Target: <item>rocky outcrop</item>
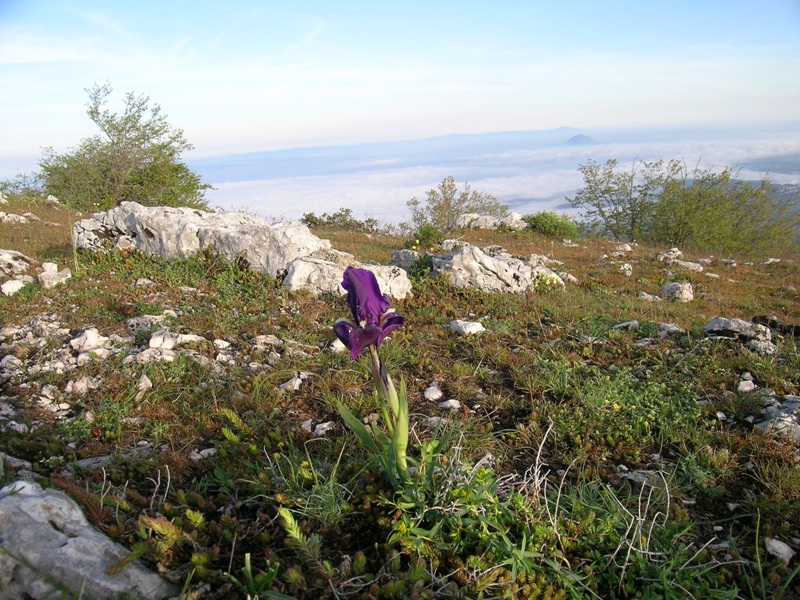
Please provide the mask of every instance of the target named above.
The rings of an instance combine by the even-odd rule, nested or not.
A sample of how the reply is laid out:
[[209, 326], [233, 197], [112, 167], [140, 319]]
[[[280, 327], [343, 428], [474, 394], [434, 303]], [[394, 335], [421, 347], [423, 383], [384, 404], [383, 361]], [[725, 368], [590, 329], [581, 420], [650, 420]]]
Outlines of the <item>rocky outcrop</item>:
[[527, 228], [527, 224], [520, 213], [513, 213], [501, 218], [475, 213], [467, 213], [458, 216], [451, 225], [450, 229], [495, 229], [504, 228], [516, 230], [521, 230]]
[[469, 244], [463, 244], [450, 240], [443, 243], [442, 248], [448, 253], [440, 255], [431, 255], [434, 266], [433, 275], [444, 275], [456, 287], [474, 287], [485, 291], [518, 293], [542, 287], [564, 287], [564, 281], [558, 274], [546, 267], [532, 265], [512, 256], [500, 247], [493, 247], [481, 249]]
[[217, 213], [182, 207], [146, 207], [134, 202], [122, 202], [119, 206], [78, 222], [73, 226], [73, 242], [78, 249], [105, 250], [115, 247], [130, 248], [169, 259], [184, 258], [206, 249], [212, 249], [231, 260], [245, 260], [252, 269], [263, 272], [275, 277], [281, 274], [292, 260], [330, 248], [330, 242], [314, 236], [304, 224], [289, 221], [272, 224], [261, 218], [240, 213], [225, 212]]
[[131, 553], [91, 527], [77, 504], [61, 491], [41, 488], [38, 484], [19, 480], [0, 490], [0, 566], [0, 598], [28, 598], [36, 600], [65, 597], [80, 597], [98, 600], [123, 598], [142, 599], [158, 599], [174, 597], [180, 590], [136, 561], [114, 575], [106, 574], [107, 569]]
[[[347, 265], [374, 269], [359, 263], [352, 255], [332, 249], [329, 241], [318, 238], [301, 222], [285, 221], [273, 224], [256, 216], [226, 212], [217, 213], [182, 207], [147, 207], [131, 202], [122, 202], [118, 207], [77, 222], [73, 229], [73, 241], [77, 248], [103, 252], [112, 248], [136, 250], [170, 259], [187, 257], [208, 248], [232, 260], [242, 261], [252, 269], [276, 277], [285, 277], [283, 283], [290, 290], [306, 289], [314, 293], [324, 292], [345, 293], [340, 284], [342, 272]], [[412, 286], [405, 273], [398, 269], [376, 267], [374, 271], [384, 292], [395, 298], [404, 298]]]

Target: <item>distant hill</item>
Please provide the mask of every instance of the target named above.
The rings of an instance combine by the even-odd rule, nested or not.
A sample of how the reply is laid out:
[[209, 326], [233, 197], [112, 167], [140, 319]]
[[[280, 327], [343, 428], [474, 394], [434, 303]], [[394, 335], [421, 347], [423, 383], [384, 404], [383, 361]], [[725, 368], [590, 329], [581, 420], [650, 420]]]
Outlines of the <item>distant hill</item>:
[[579, 134], [571, 137], [565, 142], [566, 145], [570, 145], [574, 146], [579, 145], [591, 145], [599, 143], [594, 139], [586, 135]]

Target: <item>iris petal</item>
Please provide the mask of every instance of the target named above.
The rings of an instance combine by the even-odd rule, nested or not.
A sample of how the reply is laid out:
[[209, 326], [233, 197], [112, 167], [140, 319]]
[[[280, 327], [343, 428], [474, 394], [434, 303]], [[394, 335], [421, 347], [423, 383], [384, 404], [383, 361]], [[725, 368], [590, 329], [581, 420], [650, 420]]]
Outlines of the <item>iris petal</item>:
[[354, 360], [369, 346], [377, 342], [381, 336], [381, 329], [368, 324], [364, 327], [358, 327], [353, 329], [350, 333], [350, 340], [351, 358]]
[[388, 336], [391, 331], [403, 325], [405, 320], [403, 317], [393, 312], [391, 312], [384, 315], [381, 320], [381, 335], [379, 339], [376, 343], [376, 347]]
[[371, 325], [377, 326], [381, 317], [389, 307], [389, 301], [386, 296], [382, 295], [374, 273], [366, 269], [349, 267], [344, 271], [342, 286], [348, 293], [348, 300], [354, 320], [359, 323], [365, 322]]
[[333, 325], [333, 329], [339, 340], [349, 349], [351, 348], [350, 335], [352, 328], [353, 330], [353, 325], [345, 319], [340, 319]]

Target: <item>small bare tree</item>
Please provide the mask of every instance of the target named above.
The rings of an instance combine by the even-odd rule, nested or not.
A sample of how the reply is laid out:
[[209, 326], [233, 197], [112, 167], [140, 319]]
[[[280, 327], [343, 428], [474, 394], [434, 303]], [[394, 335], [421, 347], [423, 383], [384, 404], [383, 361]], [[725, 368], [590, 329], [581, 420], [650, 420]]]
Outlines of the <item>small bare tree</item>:
[[472, 190], [467, 182], [460, 191], [452, 175], [448, 176], [437, 187], [426, 192], [426, 198], [423, 202], [415, 197], [408, 201], [406, 205], [410, 208], [412, 221], [415, 227], [432, 226], [444, 231], [452, 228], [455, 219], [462, 214], [471, 213], [501, 217], [505, 216], [508, 211], [508, 206], [501, 203], [493, 195], [483, 192]]

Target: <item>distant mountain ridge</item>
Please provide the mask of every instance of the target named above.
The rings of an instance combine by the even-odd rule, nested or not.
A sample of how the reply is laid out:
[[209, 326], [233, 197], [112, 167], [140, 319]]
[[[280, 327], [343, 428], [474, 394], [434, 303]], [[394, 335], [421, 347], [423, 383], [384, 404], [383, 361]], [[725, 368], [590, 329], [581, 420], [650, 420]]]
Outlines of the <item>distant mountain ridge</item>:
[[257, 180], [278, 177], [295, 177], [309, 175], [334, 175], [350, 170], [371, 171], [445, 163], [456, 163], [468, 157], [558, 146], [581, 135], [581, 130], [569, 126], [538, 131], [512, 131], [477, 134], [453, 134], [407, 141], [377, 142], [338, 146], [324, 146], [253, 152], [194, 158], [187, 160], [188, 166], [202, 174], [204, 180], [216, 183]]

